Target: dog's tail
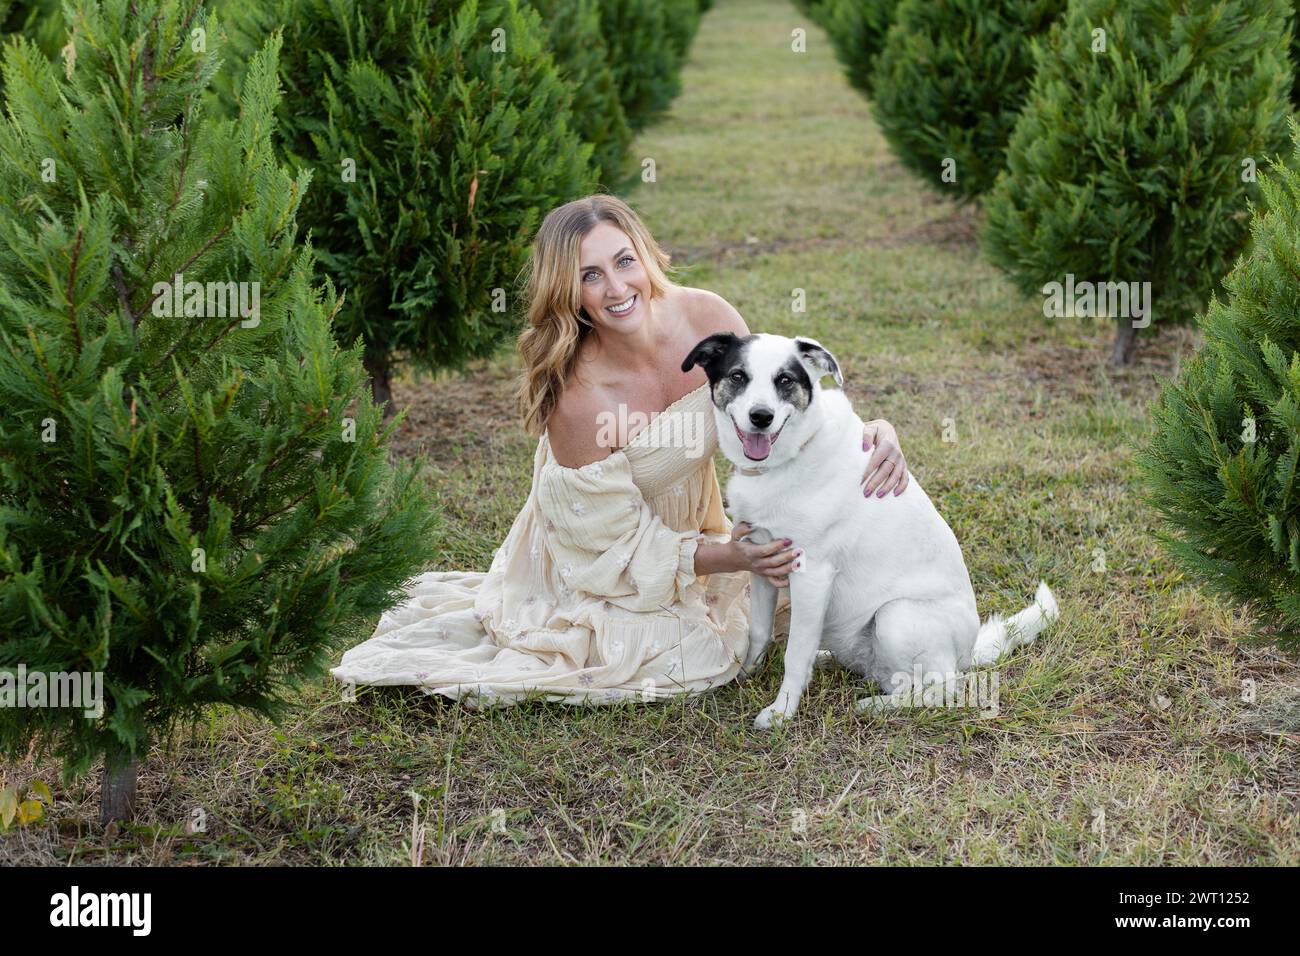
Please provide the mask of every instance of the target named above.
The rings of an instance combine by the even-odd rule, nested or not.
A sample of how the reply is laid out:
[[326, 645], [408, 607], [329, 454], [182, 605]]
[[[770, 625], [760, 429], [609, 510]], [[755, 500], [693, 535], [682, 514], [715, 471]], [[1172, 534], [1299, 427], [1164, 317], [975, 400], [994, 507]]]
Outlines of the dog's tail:
[[972, 653], [972, 666], [994, 662], [1017, 647], [1030, 644], [1047, 626], [1059, 617], [1059, 609], [1055, 598], [1045, 581], [1040, 581], [1035, 596], [1035, 603], [1004, 620], [1000, 615], [994, 614], [980, 627]]

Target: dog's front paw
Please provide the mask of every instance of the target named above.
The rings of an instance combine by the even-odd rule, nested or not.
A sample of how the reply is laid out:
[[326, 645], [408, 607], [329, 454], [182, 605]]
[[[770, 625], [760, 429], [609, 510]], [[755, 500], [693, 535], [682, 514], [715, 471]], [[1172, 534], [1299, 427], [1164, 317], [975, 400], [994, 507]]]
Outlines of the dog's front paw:
[[768, 729], [781, 726], [787, 719], [787, 715], [782, 711], [771, 705], [766, 708], [759, 714], [754, 723], [755, 729]]

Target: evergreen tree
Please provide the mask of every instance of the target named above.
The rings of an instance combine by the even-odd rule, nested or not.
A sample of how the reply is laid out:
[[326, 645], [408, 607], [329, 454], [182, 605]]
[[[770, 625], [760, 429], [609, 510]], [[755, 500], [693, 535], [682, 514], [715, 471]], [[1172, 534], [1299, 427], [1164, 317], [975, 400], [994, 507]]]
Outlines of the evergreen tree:
[[490, 355], [519, 328], [515, 284], [538, 224], [549, 208], [593, 191], [592, 144], [582, 142], [571, 125], [571, 87], [560, 78], [537, 13], [520, 0], [468, 0], [455, 6], [433, 0], [394, 0], [377, 9], [365, 0], [278, 0], [228, 6], [235, 71], [225, 95], [234, 97], [246, 57], [274, 29], [282, 27], [285, 45], [279, 72], [286, 91], [277, 113], [284, 156], [289, 163], [317, 169], [316, 187], [303, 204], [302, 222], [311, 232], [321, 263], [347, 294], [335, 328], [344, 344], [361, 335], [377, 401], [388, 401], [392, 368], [403, 358], [424, 369], [459, 368], [469, 359]]
[[1288, 90], [1286, 4], [1280, 0], [1075, 0], [1036, 53], [1038, 66], [1031, 92], [1008, 146], [1007, 171], [986, 199], [985, 250], [1027, 296], [1051, 282], [1148, 283], [1154, 306], [1143, 318], [1113, 313], [1118, 327], [1111, 362], [1130, 362], [1138, 334], [1133, 322], [1179, 321], [1200, 310], [1246, 239], [1245, 208], [1254, 187], [1252, 171], [1285, 147]]
[[632, 130], [637, 133], [664, 114], [681, 89], [679, 70], [680, 58], [669, 32], [668, 11], [658, 0], [600, 0], [602, 29], [609, 48], [610, 63], [618, 90], [620, 101]]
[[572, 114], [575, 134], [593, 146], [593, 170], [607, 191], [622, 192], [636, 179], [636, 169], [629, 168], [628, 155], [632, 134], [618, 96], [618, 91], [609, 62], [609, 50], [602, 33], [598, 0], [530, 0], [547, 27], [548, 43], [560, 73], [573, 89]]
[[1065, 0], [904, 0], [898, 6], [870, 81], [876, 120], [903, 164], [937, 187], [964, 201], [988, 192], [1005, 162], [1006, 146], [1028, 91], [1034, 67], [1030, 39], [1047, 29], [1065, 8]]
[[687, 56], [691, 42], [697, 30], [703, 13], [697, 0], [661, 0], [665, 13], [665, 27], [677, 61], [678, 69]]
[[[63, 19], [60, 0], [0, 0], [0, 42], [7, 42], [12, 36], [21, 35], [33, 41], [49, 59], [58, 57], [59, 48], [66, 38], [66, 25]], [[3, 89], [0, 85], [0, 96], [3, 96]]]
[[873, 83], [876, 64], [890, 27], [894, 20], [899, 0], [828, 0], [813, 13], [827, 33], [836, 56], [846, 69], [846, 75], [851, 85], [870, 98], [874, 94]]
[[1136, 458], [1146, 480], [1149, 503], [1178, 534], [1161, 534], [1161, 541], [1180, 564], [1215, 592], [1255, 607], [1259, 617], [1275, 628], [1280, 645], [1300, 651], [1300, 444], [1300, 173], [1300, 125], [1292, 121], [1293, 168], [1278, 163], [1260, 179], [1264, 201], [1251, 220], [1252, 245], [1224, 281], [1226, 301], [1213, 298], [1200, 324], [1206, 340], [1196, 356], [1182, 366], [1177, 380], [1166, 384], [1151, 409], [1155, 436]]
[[1300, 2], [1293, 9], [1293, 16], [1290, 27], [1291, 42], [1290, 47], [1293, 80], [1291, 94], [1293, 107], [1300, 109]]
[[434, 512], [412, 469], [391, 471], [381, 411], [367, 395], [359, 347], [340, 353], [329, 328], [338, 303], [331, 283], [315, 287], [312, 249], [298, 242], [295, 215], [312, 178], [305, 170], [292, 177], [276, 163], [271, 144], [279, 37], [254, 57], [242, 92], [239, 121], [210, 119], [200, 96], [220, 64], [217, 17], [178, 0], [77, 0], [66, 62], [57, 68], [26, 38], [5, 49], [6, 112], [0, 134], [0, 672], [102, 674], [102, 715], [88, 718], [82, 708], [0, 709], [0, 750], [17, 758], [33, 743], [63, 760], [65, 780], [104, 760], [104, 818], [129, 816], [137, 763], [157, 737], [219, 703], [279, 716], [302, 680], [324, 674], [332, 641], [399, 600], [403, 583], [429, 562]]

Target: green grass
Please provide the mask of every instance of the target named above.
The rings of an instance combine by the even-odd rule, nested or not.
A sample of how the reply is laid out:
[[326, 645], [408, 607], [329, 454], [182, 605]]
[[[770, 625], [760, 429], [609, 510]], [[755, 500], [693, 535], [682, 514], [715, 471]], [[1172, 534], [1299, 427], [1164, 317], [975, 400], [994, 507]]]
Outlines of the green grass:
[[[852, 712], [860, 687], [843, 670], [818, 670], [794, 724], [773, 734], [753, 731], [752, 718], [774, 697], [781, 673], [780, 648], [750, 683], [664, 704], [590, 709], [536, 703], [480, 713], [409, 690], [362, 691], [345, 704], [332, 684], [311, 687], [297, 716], [279, 728], [224, 709], [155, 757], [141, 776], [139, 821], [106, 837], [93, 825], [99, 796], [95, 776], [62, 788], [50, 764], [9, 766], [10, 783], [38, 774], [55, 786], [49, 822], [0, 837], [0, 862], [320, 864], [887, 863], [1300, 864], [1300, 666], [1256, 642], [1251, 619], [1195, 589], [1158, 548], [1130, 455], [1144, 433], [1146, 403], [1196, 344], [1191, 330], [1170, 329], [1144, 344], [1136, 367], [1113, 374], [1104, 368], [1111, 327], [1089, 320], [1045, 320], [982, 260], [973, 240], [979, 220], [905, 173], [887, 150], [864, 101], [847, 86], [821, 32], [782, 0], [721, 0], [702, 22], [672, 115], [636, 141], [636, 156], [655, 158], [658, 178], [630, 198], [692, 284], [732, 301], [754, 330], [815, 336], [839, 356], [858, 414], [895, 423], [911, 468], [961, 541], [983, 615], [1023, 608], [1041, 576], [1050, 580], [1063, 609], [1057, 626], [1001, 666], [998, 716], [942, 710], [866, 718]], [[398, 383], [397, 400], [413, 407], [401, 448], [425, 456], [445, 514], [442, 569], [485, 569], [529, 490], [532, 444], [506, 414], [514, 356], [508, 352], [464, 379]], [[808, 53], [789, 51], [794, 26], [808, 29]], [[793, 288], [806, 290], [807, 313], [791, 314]], [[184, 832], [196, 809], [205, 813], [205, 833]]]

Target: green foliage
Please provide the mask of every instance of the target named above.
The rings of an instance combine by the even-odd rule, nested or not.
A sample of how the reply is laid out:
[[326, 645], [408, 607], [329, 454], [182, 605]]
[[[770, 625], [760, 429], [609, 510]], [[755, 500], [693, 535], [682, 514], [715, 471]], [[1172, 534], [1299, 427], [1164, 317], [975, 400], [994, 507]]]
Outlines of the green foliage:
[[281, 24], [285, 51], [279, 71], [286, 91], [277, 113], [287, 160], [317, 169], [316, 187], [303, 204], [302, 222], [310, 229], [322, 263], [348, 295], [335, 327], [343, 343], [363, 336], [372, 373], [385, 379], [393, 358], [401, 355], [426, 368], [460, 367], [468, 359], [490, 354], [519, 328], [512, 293], [538, 222], [549, 208], [593, 191], [592, 145], [581, 142], [570, 123], [571, 88], [559, 75], [536, 10], [515, 0], [469, 0], [454, 7], [431, 0], [394, 0], [379, 10], [363, 0], [280, 0], [230, 5], [236, 71], [226, 95], [237, 91], [248, 53]]
[[[986, 199], [985, 250], [1025, 294], [1037, 294], [1046, 282], [1065, 280], [1151, 282], [1152, 320], [1180, 320], [1200, 310], [1240, 250], [1247, 233], [1246, 207], [1256, 188], [1246, 170], [1284, 149], [1288, 91], [1286, 5], [1280, 0], [1075, 0], [1036, 50], [1038, 73], [1008, 148], [1007, 170]], [[1093, 52], [1099, 30], [1104, 30], [1105, 51]]]
[[[619, 98], [631, 128], [636, 133], [662, 116], [681, 89], [679, 70], [681, 54], [670, 30], [670, 14], [680, 17], [679, 4], [666, 5], [659, 0], [600, 0], [601, 25], [609, 50], [610, 64], [619, 93]], [[680, 23], [671, 29], [680, 31]]]
[[[215, 16], [174, 0], [82, 0], [73, 12], [76, 58], [70, 79], [25, 38], [5, 49], [6, 117], [0, 124], [0, 631], [0, 669], [103, 673], [102, 716], [88, 718], [83, 707], [0, 708], [0, 751], [23, 756], [32, 742], [63, 759], [65, 778], [80, 774], [101, 755], [110, 769], [146, 753], [152, 740], [217, 703], [277, 716], [302, 680], [324, 674], [333, 639], [397, 602], [405, 582], [429, 562], [434, 511], [413, 470], [392, 471], [380, 411], [368, 398], [359, 348], [341, 353], [330, 331], [335, 289], [315, 286], [313, 250], [298, 243], [295, 218], [312, 173], [282, 170], [272, 150], [278, 37], [253, 59], [242, 92], [239, 121], [205, 116], [201, 94], [220, 66], [220, 31]], [[181, 311], [169, 313], [176, 274], [187, 285]], [[246, 292], [238, 307], [223, 294]]]
[[54, 60], [67, 39], [67, 25], [64, 19], [61, 0], [0, 0], [0, 34], [6, 43], [14, 35], [24, 36], [33, 41], [47, 58]]
[[697, 0], [660, 0], [665, 13], [665, 28], [677, 61], [678, 70], [686, 57], [702, 16], [702, 11]]
[[[1178, 562], [1215, 592], [1255, 607], [1258, 617], [1275, 628], [1280, 645], [1300, 651], [1300, 438], [1300, 174], [1278, 163], [1259, 180], [1265, 200], [1251, 221], [1252, 245], [1225, 280], [1226, 302], [1215, 297], [1199, 323], [1205, 334], [1204, 346], [1152, 404], [1154, 437], [1137, 458], [1147, 482], [1148, 502], [1178, 534], [1162, 534], [1161, 541]], [[1300, 168], [1300, 125], [1292, 121], [1293, 165]]]
[[874, 90], [874, 114], [887, 139], [904, 164], [937, 187], [964, 201], [988, 192], [1004, 165], [1006, 146], [1027, 93], [1034, 68], [1030, 39], [1048, 28], [1065, 8], [1065, 0], [904, 0], [899, 4], [869, 84]]
[[609, 62], [609, 51], [601, 30], [599, 0], [529, 0], [541, 16], [548, 32], [548, 43], [561, 75], [573, 89], [572, 111], [574, 130], [581, 139], [593, 145], [594, 170], [608, 191], [619, 192], [629, 186], [636, 173], [628, 168], [628, 148], [633, 136], [618, 96], [618, 91]]
[[1293, 10], [1293, 15], [1290, 27], [1291, 42], [1290, 47], [1292, 74], [1293, 78], [1291, 92], [1292, 107], [1300, 108], [1300, 3]]
[[836, 56], [845, 67], [847, 77], [851, 85], [868, 96], [872, 96], [875, 67], [900, 0], [826, 0], [811, 11], [815, 19], [827, 32]]
[[[24, 36], [33, 41], [47, 58], [55, 60], [66, 40], [67, 29], [63, 17], [60, 0], [34, 0], [28, 3], [21, 0], [0, 0], [0, 42], [6, 43], [15, 35]], [[3, 96], [3, 84], [0, 82], [0, 96]]]

